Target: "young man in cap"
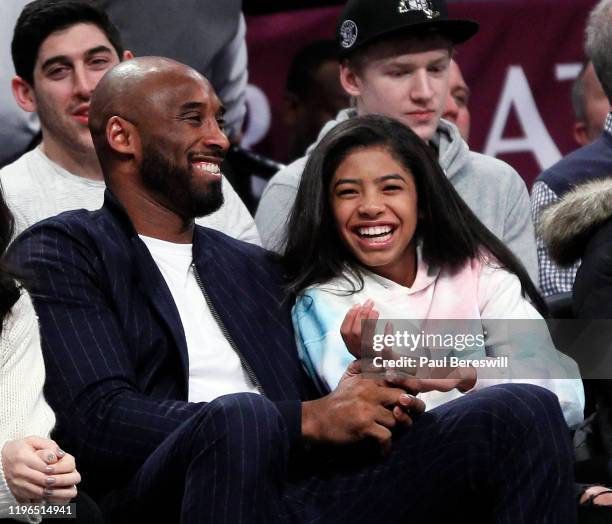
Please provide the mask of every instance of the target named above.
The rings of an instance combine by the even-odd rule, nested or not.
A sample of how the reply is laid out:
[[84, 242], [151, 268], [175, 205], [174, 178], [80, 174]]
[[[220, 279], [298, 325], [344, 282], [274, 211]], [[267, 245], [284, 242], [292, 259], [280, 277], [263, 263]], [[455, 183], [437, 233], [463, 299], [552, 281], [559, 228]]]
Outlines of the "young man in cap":
[[[523, 263], [534, 281], [537, 276], [536, 250], [528, 194], [524, 182], [513, 169], [503, 162], [470, 151], [455, 126], [441, 119], [448, 91], [449, 68], [454, 45], [466, 41], [478, 31], [476, 22], [449, 19], [445, 1], [351, 0], [345, 6], [338, 25], [338, 35], [341, 51], [340, 79], [344, 89], [355, 99], [355, 108], [339, 112], [336, 120], [328, 123], [321, 132], [320, 138], [341, 121], [356, 115], [379, 113], [395, 118], [411, 128], [436, 151], [441, 165], [456, 189], [482, 222], [508, 246]], [[285, 220], [292, 206], [306, 160], [305, 156], [293, 163], [273, 177], [263, 194], [256, 216], [256, 222], [265, 247], [282, 251]]]
[[[93, 210], [102, 206], [105, 185], [88, 127], [88, 119], [91, 96], [97, 84], [107, 71], [122, 60], [133, 57], [129, 51], [124, 51], [119, 33], [104, 11], [90, 2], [82, 0], [37, 0], [25, 6], [15, 27], [11, 50], [17, 76], [12, 81], [13, 93], [18, 105], [25, 111], [37, 113], [40, 119], [43, 143], [0, 171], [0, 179], [6, 200], [15, 217], [15, 235], [38, 221], [65, 211], [82, 208]], [[201, 220], [203, 224], [245, 241], [260, 244], [259, 237], [252, 217], [229, 183], [224, 180], [223, 189], [225, 203], [217, 212]]]

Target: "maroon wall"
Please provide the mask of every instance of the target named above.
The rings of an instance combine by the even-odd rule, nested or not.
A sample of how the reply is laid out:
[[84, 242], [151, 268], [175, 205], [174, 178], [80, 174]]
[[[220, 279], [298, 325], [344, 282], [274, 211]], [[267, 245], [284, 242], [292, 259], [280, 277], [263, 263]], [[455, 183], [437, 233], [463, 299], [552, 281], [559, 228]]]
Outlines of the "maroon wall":
[[[471, 103], [472, 121], [471, 145], [473, 150], [491, 152], [513, 165], [530, 184], [540, 171], [576, 147], [572, 135], [572, 113], [570, 99], [571, 77], [583, 59], [582, 45], [585, 19], [595, 0], [499, 0], [495, 1], [469, 1], [452, 4], [450, 8], [452, 16], [470, 18], [480, 23], [482, 29], [472, 40], [458, 48], [458, 60], [473, 94]], [[305, 44], [315, 39], [332, 37], [340, 8], [331, 7], [247, 18], [248, 34], [250, 83], [264, 91], [271, 111], [269, 131], [265, 137], [253, 144], [253, 148], [274, 158], [284, 160], [286, 148], [285, 132], [280, 118], [281, 102], [286, 73], [293, 54]], [[265, 118], [261, 120], [261, 101], [251, 103], [250, 113], [265, 129]], [[247, 137], [248, 141], [255, 122], [251, 121]]]

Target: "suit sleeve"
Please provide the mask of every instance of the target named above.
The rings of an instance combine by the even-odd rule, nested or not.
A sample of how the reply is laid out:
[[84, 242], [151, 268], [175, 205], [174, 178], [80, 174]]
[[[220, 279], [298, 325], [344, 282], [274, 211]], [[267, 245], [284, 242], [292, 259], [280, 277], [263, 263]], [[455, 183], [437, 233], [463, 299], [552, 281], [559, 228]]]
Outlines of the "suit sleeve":
[[139, 465], [167, 435], [199, 409], [198, 405], [178, 400], [153, 399], [138, 389], [133, 362], [121, 327], [105, 290], [104, 273], [94, 248], [76, 240], [61, 228], [50, 225], [37, 225], [26, 232], [13, 245], [9, 254], [10, 263], [24, 276], [39, 318], [43, 353], [47, 370], [46, 397], [57, 415], [57, 426], [63, 445], [81, 459], [112, 471], [126, 471]]

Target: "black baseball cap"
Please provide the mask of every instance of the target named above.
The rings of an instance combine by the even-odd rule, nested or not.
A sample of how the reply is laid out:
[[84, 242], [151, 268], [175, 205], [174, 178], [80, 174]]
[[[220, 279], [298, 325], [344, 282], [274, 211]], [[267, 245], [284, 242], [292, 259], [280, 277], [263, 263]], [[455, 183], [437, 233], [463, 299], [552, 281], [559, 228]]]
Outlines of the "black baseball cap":
[[445, 0], [349, 0], [344, 7], [338, 24], [337, 33], [340, 46], [340, 55], [345, 56], [351, 53], [356, 49], [381, 37], [417, 31], [421, 32], [429, 30], [448, 38], [455, 44], [463, 43], [477, 33], [479, 27], [477, 23], [471, 20], [455, 19], [449, 19]]

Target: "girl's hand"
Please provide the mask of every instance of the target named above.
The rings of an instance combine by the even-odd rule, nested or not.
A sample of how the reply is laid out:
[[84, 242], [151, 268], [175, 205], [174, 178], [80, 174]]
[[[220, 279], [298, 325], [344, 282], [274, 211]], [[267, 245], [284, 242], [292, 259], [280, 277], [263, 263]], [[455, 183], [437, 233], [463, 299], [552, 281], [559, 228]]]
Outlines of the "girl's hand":
[[[365, 348], [368, 354], [372, 348], [367, 346], [368, 340], [374, 334], [375, 322], [379, 318], [379, 312], [374, 307], [374, 303], [370, 298], [362, 305], [356, 305], [349, 309], [341, 325], [340, 330], [342, 338], [349, 352], [357, 359], [362, 358], [362, 348]], [[371, 333], [362, 333], [362, 320], [370, 320], [374, 322], [367, 325], [367, 331], [371, 331]]]
[[80, 475], [75, 467], [74, 457], [61, 450], [53, 440], [32, 436], [23, 439], [8, 441], [1, 450], [2, 465], [7, 485], [18, 502], [24, 503], [32, 501], [39, 502], [44, 499], [57, 504], [67, 503], [76, 496], [76, 486], [81, 480]]

